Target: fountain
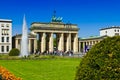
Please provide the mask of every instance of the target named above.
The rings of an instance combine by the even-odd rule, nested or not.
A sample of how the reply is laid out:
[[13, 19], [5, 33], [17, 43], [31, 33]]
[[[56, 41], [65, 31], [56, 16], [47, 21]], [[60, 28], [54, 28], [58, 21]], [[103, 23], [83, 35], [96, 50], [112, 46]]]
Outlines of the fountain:
[[22, 32], [21, 45], [20, 57], [27, 57], [28, 55], [28, 39], [27, 26], [25, 18], [25, 17], [24, 15], [23, 21]]

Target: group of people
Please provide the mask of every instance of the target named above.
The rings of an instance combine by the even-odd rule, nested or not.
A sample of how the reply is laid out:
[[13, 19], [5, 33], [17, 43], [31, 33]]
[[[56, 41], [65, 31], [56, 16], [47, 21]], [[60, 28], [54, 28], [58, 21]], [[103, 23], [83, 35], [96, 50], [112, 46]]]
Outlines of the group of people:
[[65, 52], [57, 50], [52, 51], [54, 52], [45, 51], [41, 53], [39, 50], [36, 50], [34, 54], [37, 55], [53, 55], [66, 56], [72, 56], [73, 55], [73, 51], [71, 50]]

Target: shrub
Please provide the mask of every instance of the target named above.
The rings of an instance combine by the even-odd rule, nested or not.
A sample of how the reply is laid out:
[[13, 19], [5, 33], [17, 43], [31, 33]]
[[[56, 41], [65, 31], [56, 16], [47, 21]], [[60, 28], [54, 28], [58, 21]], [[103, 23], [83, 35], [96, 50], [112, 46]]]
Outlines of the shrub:
[[99, 43], [93, 46], [90, 50], [83, 58], [77, 70], [75, 80], [120, 80], [120, 36], [116, 36], [114, 37], [109, 37], [103, 40]]
[[17, 49], [16, 48], [12, 49], [9, 53], [9, 56], [18, 56], [20, 53], [21, 52]]

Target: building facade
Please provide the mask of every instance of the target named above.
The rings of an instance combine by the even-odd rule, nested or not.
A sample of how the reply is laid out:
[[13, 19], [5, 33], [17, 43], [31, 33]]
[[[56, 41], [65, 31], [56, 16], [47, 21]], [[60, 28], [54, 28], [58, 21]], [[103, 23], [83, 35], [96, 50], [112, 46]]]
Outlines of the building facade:
[[104, 35], [112, 37], [118, 35], [120, 35], [120, 27], [118, 26], [111, 26], [113, 27], [104, 28], [100, 29], [100, 36], [106, 36]]
[[120, 27], [116, 26], [111, 26], [113, 27], [104, 28], [100, 29], [100, 36], [96, 36], [87, 38], [80, 38], [79, 41], [79, 52], [80, 52], [84, 53], [88, 51], [92, 46], [101, 41], [105, 38], [109, 36], [109, 37], [118, 36], [120, 35]]
[[[37, 40], [36, 35], [32, 34], [28, 34], [28, 52], [31, 54], [35, 53], [35, 52], [37, 48]], [[16, 35], [11, 38], [13, 38], [12, 41], [13, 39], [12, 48], [16, 48], [20, 50], [21, 48], [21, 41], [22, 35], [20, 34], [18, 35]]]
[[103, 39], [107, 37], [108, 36], [93, 36], [95, 37], [83, 38], [79, 38], [79, 52], [84, 53], [85, 53], [90, 50], [92, 46], [98, 43], [103, 40]]
[[9, 52], [12, 48], [12, 20], [2, 19], [0, 19], [0, 53], [6, 54], [4, 53], [9, 53]]
[[55, 47], [58, 51], [66, 52], [64, 51], [70, 51], [70, 50], [74, 52], [74, 53], [77, 52], [78, 52], [78, 31], [79, 29], [76, 24], [65, 24], [61, 22], [53, 22], [47, 23], [35, 22], [31, 24], [31, 29], [32, 33], [37, 34], [39, 43], [39, 51], [42, 53], [46, 51], [51, 52], [55, 51], [54, 50]]

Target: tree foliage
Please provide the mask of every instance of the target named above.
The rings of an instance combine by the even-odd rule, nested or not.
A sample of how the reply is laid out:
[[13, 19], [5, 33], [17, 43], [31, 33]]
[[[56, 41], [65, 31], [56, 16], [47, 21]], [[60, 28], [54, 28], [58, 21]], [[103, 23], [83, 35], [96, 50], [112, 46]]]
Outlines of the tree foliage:
[[90, 50], [84, 57], [81, 62], [77, 70], [75, 80], [120, 80], [120, 36], [117, 36], [113, 37], [109, 37], [103, 40], [99, 43], [93, 46]]
[[18, 49], [15, 48], [13, 49], [9, 52], [9, 56], [19, 56], [20, 52]]

